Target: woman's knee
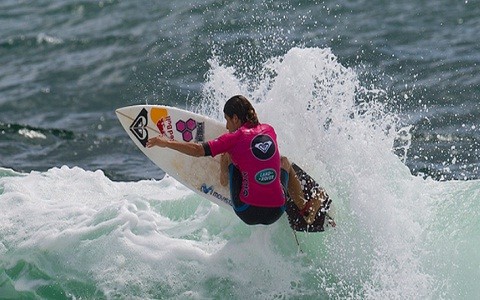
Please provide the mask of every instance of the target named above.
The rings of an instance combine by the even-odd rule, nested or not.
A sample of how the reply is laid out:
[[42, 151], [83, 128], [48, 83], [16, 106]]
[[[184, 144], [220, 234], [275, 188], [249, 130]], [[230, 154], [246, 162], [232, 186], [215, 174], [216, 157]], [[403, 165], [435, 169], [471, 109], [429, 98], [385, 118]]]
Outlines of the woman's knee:
[[290, 162], [286, 156], [281, 156], [281, 168], [286, 170], [287, 172], [289, 171], [291, 167], [291, 163]]

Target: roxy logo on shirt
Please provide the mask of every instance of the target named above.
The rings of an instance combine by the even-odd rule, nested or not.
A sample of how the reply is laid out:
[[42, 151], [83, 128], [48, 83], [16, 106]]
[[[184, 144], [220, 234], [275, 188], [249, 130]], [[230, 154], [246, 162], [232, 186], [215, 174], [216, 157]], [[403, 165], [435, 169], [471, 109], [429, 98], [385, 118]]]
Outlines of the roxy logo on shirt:
[[258, 135], [252, 140], [251, 144], [251, 148], [254, 156], [259, 159], [262, 160], [267, 160], [271, 158], [275, 153], [275, 145], [271, 137], [267, 135]]

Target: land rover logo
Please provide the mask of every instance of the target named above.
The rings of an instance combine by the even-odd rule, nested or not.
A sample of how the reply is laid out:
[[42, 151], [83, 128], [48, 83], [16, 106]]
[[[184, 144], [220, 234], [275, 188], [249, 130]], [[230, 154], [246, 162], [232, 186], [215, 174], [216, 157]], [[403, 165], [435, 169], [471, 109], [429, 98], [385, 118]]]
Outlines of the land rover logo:
[[256, 172], [255, 178], [256, 182], [260, 183], [261, 184], [268, 184], [275, 180], [277, 177], [276, 171], [273, 169], [264, 169], [266, 170], [262, 170], [257, 173]]

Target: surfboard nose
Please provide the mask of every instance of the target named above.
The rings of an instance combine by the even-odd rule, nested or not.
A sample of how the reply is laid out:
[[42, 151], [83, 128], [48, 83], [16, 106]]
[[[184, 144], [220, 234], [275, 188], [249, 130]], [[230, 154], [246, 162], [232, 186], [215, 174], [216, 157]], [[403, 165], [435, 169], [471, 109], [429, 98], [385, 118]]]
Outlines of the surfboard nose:
[[126, 106], [128, 107], [124, 107], [118, 108], [116, 109], [115, 112], [117, 116], [118, 117], [122, 116], [126, 116], [128, 115], [127, 111], [129, 110], [130, 106]]
[[115, 111], [117, 117], [122, 123], [123, 125], [123, 121], [129, 120], [132, 121], [136, 119], [141, 113], [141, 112], [145, 110], [145, 118], [148, 113], [146, 109], [148, 107], [144, 105], [132, 105], [134, 106], [129, 106], [118, 108]]

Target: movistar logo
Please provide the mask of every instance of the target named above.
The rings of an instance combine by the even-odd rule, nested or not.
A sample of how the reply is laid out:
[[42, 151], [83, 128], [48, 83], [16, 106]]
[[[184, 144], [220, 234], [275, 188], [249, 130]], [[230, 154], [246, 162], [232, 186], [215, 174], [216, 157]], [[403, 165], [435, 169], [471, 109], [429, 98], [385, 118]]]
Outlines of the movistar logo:
[[206, 186], [208, 185], [204, 183], [200, 186], [200, 190], [204, 193], [212, 196], [226, 203], [231, 206], [233, 206], [233, 204], [231, 200], [230, 199], [215, 191], [215, 189], [213, 185], [211, 186]]
[[205, 193], [206, 194], [211, 194], [213, 192], [214, 188], [213, 186], [206, 187], [208, 186], [205, 184], [204, 183], [201, 187], [201, 191]]

